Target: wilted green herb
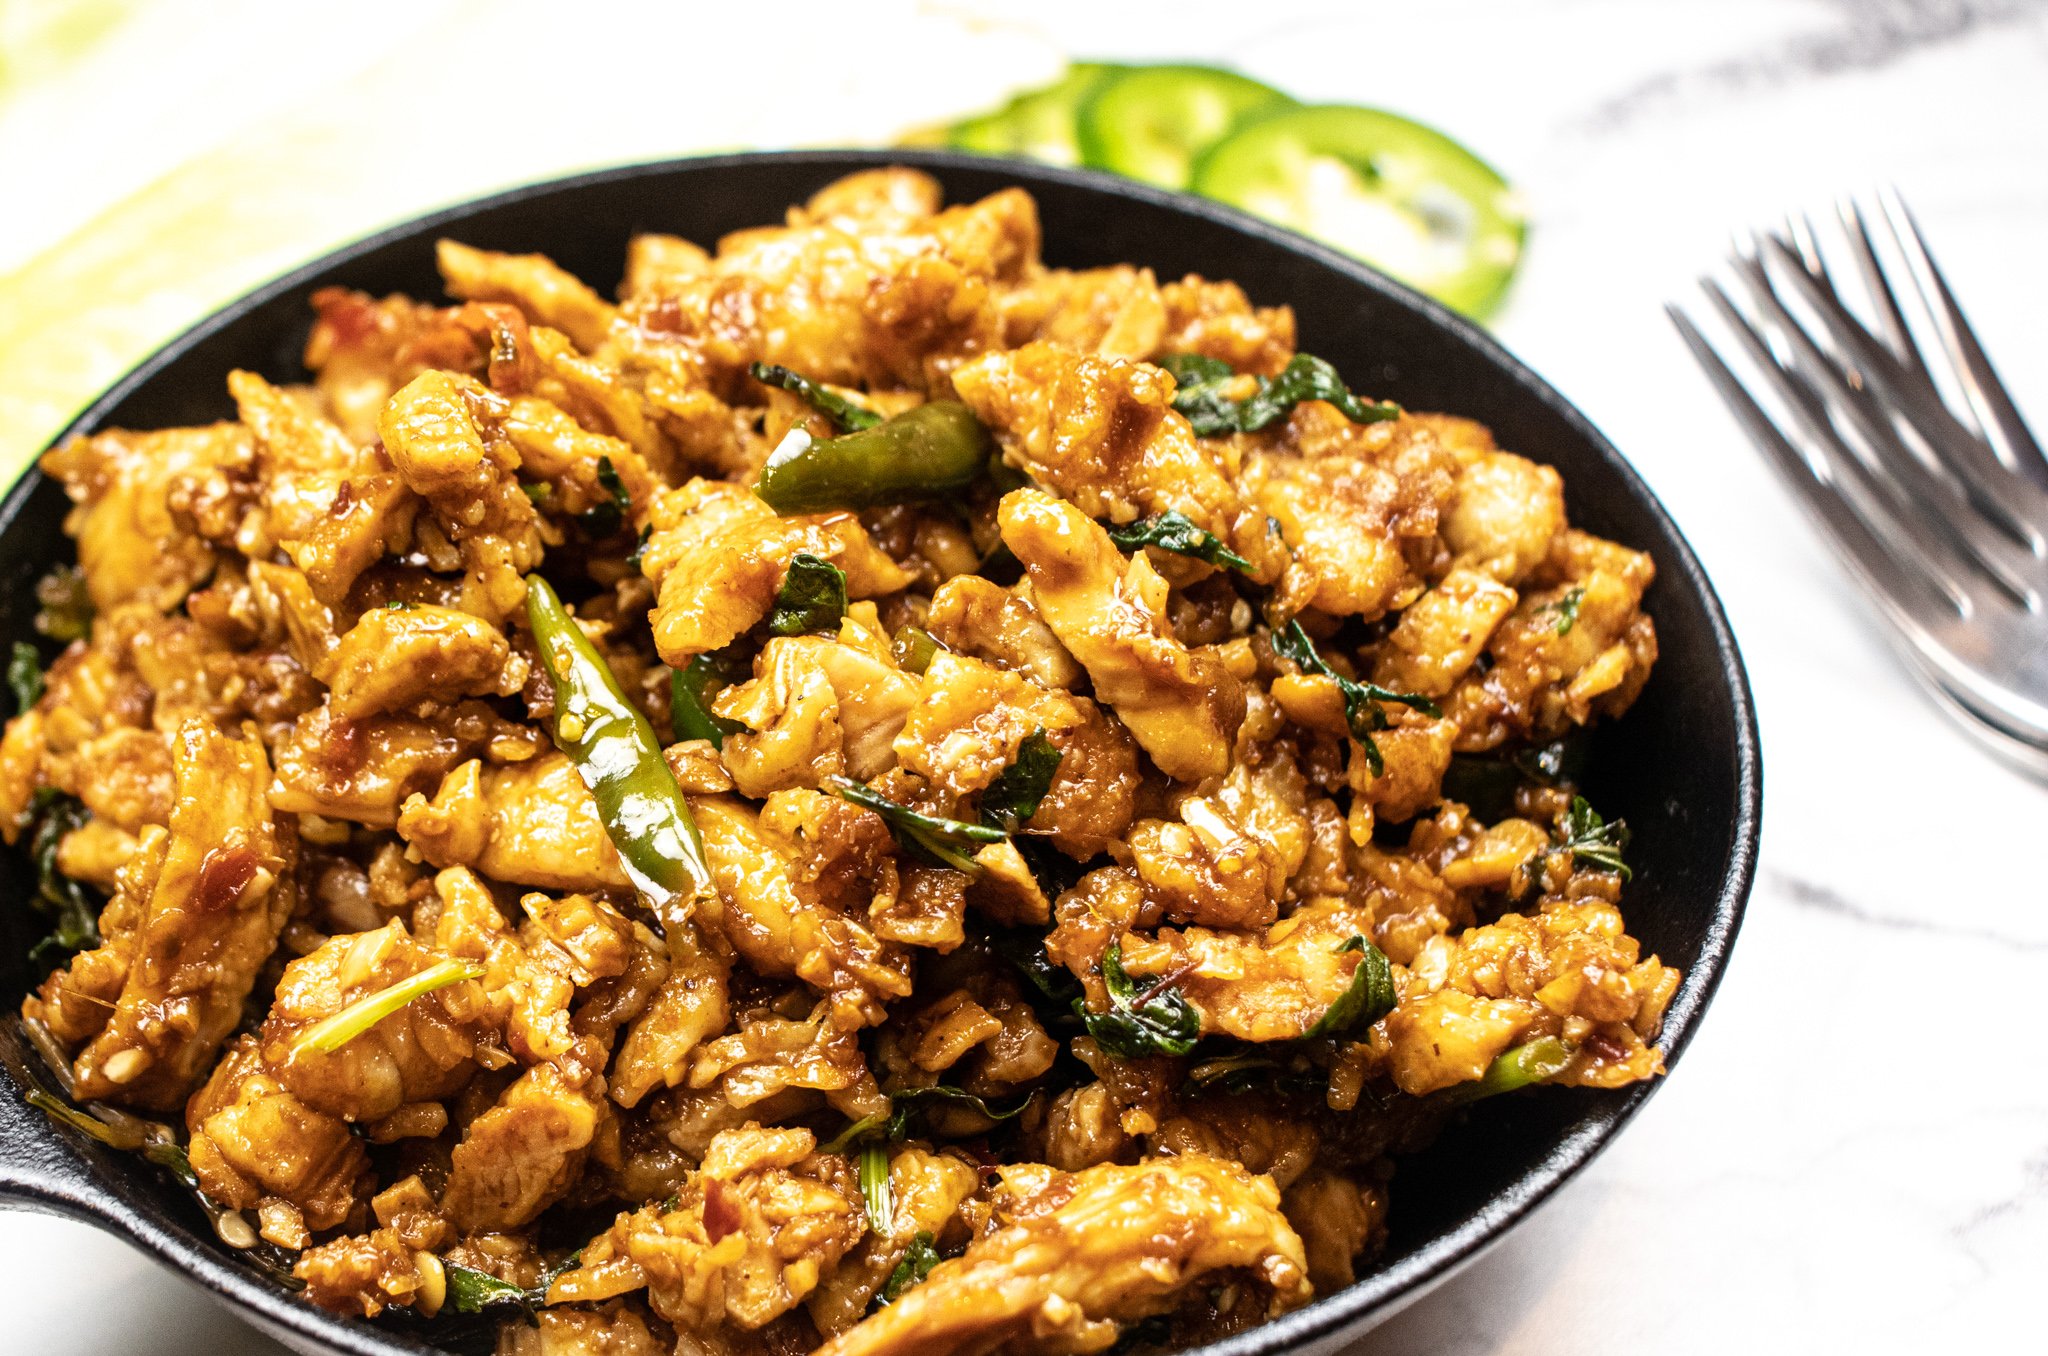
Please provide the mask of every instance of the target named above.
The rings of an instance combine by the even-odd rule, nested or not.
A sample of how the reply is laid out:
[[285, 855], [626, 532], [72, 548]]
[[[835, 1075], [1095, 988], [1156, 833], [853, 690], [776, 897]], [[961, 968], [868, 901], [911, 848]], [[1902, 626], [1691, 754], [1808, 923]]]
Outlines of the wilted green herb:
[[1025, 928], [1008, 928], [990, 932], [987, 939], [991, 949], [1011, 963], [1039, 994], [1064, 1013], [1073, 1009], [1080, 991], [1078, 982], [1070, 971], [1052, 961], [1045, 951], [1044, 934]]
[[1556, 614], [1555, 636], [1561, 637], [1568, 635], [1576, 623], [1585, 593], [1584, 586], [1574, 586], [1557, 600], [1547, 605], [1545, 610]]
[[870, 428], [882, 422], [882, 416], [851, 401], [820, 384], [785, 367], [755, 362], [748, 369], [754, 379], [768, 385], [775, 386], [795, 394], [828, 419], [842, 432], [851, 432]]
[[993, 1108], [981, 1097], [956, 1086], [941, 1084], [932, 1086], [909, 1088], [890, 1094], [891, 1108], [889, 1112], [872, 1114], [855, 1121], [821, 1146], [821, 1152], [841, 1152], [853, 1145], [875, 1140], [897, 1143], [908, 1136], [912, 1122], [922, 1108], [932, 1105], [953, 1105], [962, 1107], [991, 1122], [999, 1123], [1019, 1116], [1030, 1104], [1033, 1094], [1027, 1094], [1013, 1106], [1003, 1109]]
[[526, 1308], [537, 1302], [532, 1292], [482, 1271], [443, 1260], [446, 1288], [446, 1304], [459, 1313], [476, 1314], [495, 1306], [514, 1306]]
[[807, 552], [798, 552], [791, 560], [768, 621], [770, 634], [784, 637], [837, 631], [847, 607], [846, 577], [844, 572], [827, 560]]
[[187, 1187], [196, 1188], [199, 1180], [190, 1165], [186, 1150], [174, 1140], [168, 1127], [157, 1127], [158, 1134], [143, 1130], [138, 1123], [112, 1124], [69, 1104], [41, 1088], [31, 1088], [24, 1099], [52, 1118], [111, 1148], [139, 1153], [147, 1160], [169, 1171]]
[[1228, 1095], [1255, 1092], [1277, 1094], [1318, 1092], [1326, 1086], [1326, 1079], [1312, 1069], [1299, 1068], [1267, 1055], [1241, 1053], [1203, 1061], [1190, 1069], [1182, 1085], [1187, 1093], [1201, 1095], [1219, 1094]]
[[641, 568], [643, 556], [651, 537], [652, 525], [648, 524], [640, 529], [634, 548], [625, 558], [624, 562], [627, 568], [637, 571]]
[[985, 825], [1013, 833], [1033, 816], [1050, 788], [1062, 759], [1062, 753], [1041, 728], [1021, 741], [1016, 757], [983, 791], [980, 802], [981, 816]]
[[7, 682], [15, 698], [17, 713], [25, 713], [36, 704], [45, 689], [40, 655], [33, 645], [26, 642], [17, 641], [13, 645], [6, 673]]
[[671, 671], [671, 725], [677, 740], [704, 739], [721, 749], [725, 736], [745, 728], [741, 723], [713, 715], [709, 707], [719, 692], [742, 677], [744, 666], [735, 653], [725, 650], [695, 656], [684, 668]]
[[880, 814], [903, 844], [942, 865], [970, 874], [978, 873], [981, 868], [970, 855], [981, 846], [1007, 840], [1008, 834], [994, 828], [926, 815], [898, 803], [851, 779], [835, 775], [822, 778], [821, 787], [834, 795]]
[[1170, 356], [1160, 364], [1175, 375], [1178, 388], [1173, 403], [1199, 436], [1258, 431], [1283, 418], [1302, 400], [1319, 399], [1331, 403], [1355, 424], [1398, 418], [1400, 410], [1392, 404], [1375, 404], [1358, 400], [1329, 362], [1309, 354], [1296, 354], [1277, 377], [1258, 377], [1254, 392], [1241, 400], [1232, 400], [1223, 392], [1236, 379], [1228, 365], [1214, 359], [1187, 354]]
[[884, 1304], [892, 1303], [908, 1290], [923, 1281], [934, 1267], [942, 1260], [934, 1245], [933, 1236], [927, 1231], [919, 1230], [907, 1249], [903, 1259], [891, 1273], [880, 1292], [880, 1301]]
[[551, 484], [544, 482], [522, 482], [519, 487], [532, 504], [537, 508], [545, 508], [552, 499], [554, 490]]
[[863, 1147], [858, 1160], [858, 1178], [871, 1228], [878, 1234], [886, 1235], [893, 1231], [893, 1198], [889, 1173], [890, 1163], [885, 1141], [874, 1141]]
[[630, 494], [609, 457], [599, 457], [595, 476], [607, 496], [580, 515], [583, 528], [594, 539], [607, 539], [619, 532], [629, 517], [632, 503]]
[[1603, 870], [1618, 873], [1625, 882], [1632, 879], [1632, 871], [1624, 862], [1623, 855], [1631, 837], [1626, 825], [1622, 820], [1605, 821], [1583, 797], [1574, 797], [1565, 819], [1563, 836], [1559, 842], [1560, 848], [1570, 851], [1576, 860]]
[[418, 997], [466, 980], [480, 978], [485, 973], [482, 966], [471, 962], [443, 959], [398, 982], [358, 1000], [308, 1029], [294, 1042], [290, 1053], [293, 1058], [307, 1051], [333, 1053]]
[[1355, 935], [1339, 948], [1339, 954], [1356, 951], [1362, 954], [1346, 989], [1304, 1034], [1304, 1040], [1341, 1035], [1373, 1024], [1392, 1011], [1399, 1000], [1390, 964], [1383, 952], [1360, 935]]
[[1102, 976], [1111, 1009], [1097, 1013], [1077, 998], [1075, 1006], [1089, 1034], [1107, 1052], [1129, 1060], [1155, 1055], [1185, 1055], [1194, 1047], [1200, 1031], [1200, 1013], [1171, 984], [1154, 984], [1141, 991], [1122, 966], [1120, 942], [1112, 942], [1103, 956]]
[[84, 638], [89, 634], [95, 611], [82, 569], [75, 565], [60, 565], [42, 577], [34, 588], [40, 607], [35, 620], [35, 630], [55, 641], [65, 643]]
[[35, 792], [26, 826], [29, 856], [36, 872], [36, 893], [31, 901], [38, 911], [55, 920], [52, 932], [32, 947], [29, 960], [40, 969], [52, 968], [70, 955], [100, 944], [97, 922], [100, 902], [94, 891], [57, 869], [57, 853], [64, 838], [92, 817], [80, 800], [46, 787]]
[[1342, 694], [1347, 723], [1353, 737], [1360, 743], [1374, 776], [1384, 772], [1384, 760], [1373, 737], [1374, 732], [1388, 728], [1388, 721], [1380, 703], [1400, 703], [1431, 717], [1441, 717], [1441, 710], [1434, 701], [1420, 694], [1396, 692], [1367, 681], [1348, 678], [1336, 672], [1322, 659], [1297, 617], [1283, 629], [1272, 632], [1272, 645], [1276, 654], [1295, 663], [1305, 673], [1327, 677], [1336, 682]]
[[1228, 548], [1220, 539], [1178, 511], [1171, 510], [1124, 525], [1102, 524], [1112, 540], [1122, 551], [1131, 552], [1148, 546], [1197, 559], [1209, 564], [1249, 573], [1252, 568], [1249, 561]]

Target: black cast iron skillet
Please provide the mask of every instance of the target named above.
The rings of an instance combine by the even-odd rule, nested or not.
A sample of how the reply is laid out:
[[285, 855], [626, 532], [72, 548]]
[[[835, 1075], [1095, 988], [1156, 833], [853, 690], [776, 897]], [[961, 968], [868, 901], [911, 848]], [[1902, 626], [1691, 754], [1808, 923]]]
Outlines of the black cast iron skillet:
[[[1303, 350], [1330, 358], [1356, 388], [1415, 409], [1454, 412], [1489, 424], [1502, 445], [1559, 468], [1573, 523], [1651, 553], [1660, 573], [1645, 602], [1656, 623], [1662, 653], [1646, 692], [1628, 716], [1597, 731], [1587, 792], [1595, 805], [1631, 824], [1634, 881], [1624, 900], [1632, 933], [1685, 976], [1664, 1028], [1666, 1062], [1676, 1066], [1725, 967], [1755, 870], [1762, 778], [1754, 713], [1738, 649], [1711, 586], [1678, 529], [1628, 464], [1569, 403], [1469, 323], [1355, 261], [1226, 208], [1105, 176], [932, 152], [738, 154], [607, 171], [521, 189], [396, 226], [298, 270], [221, 311], [157, 353], [86, 411], [68, 432], [189, 424], [233, 417], [224, 374], [242, 366], [281, 382], [299, 379], [312, 289], [332, 284], [437, 297], [432, 242], [444, 234], [490, 249], [543, 252], [605, 291], [620, 277], [629, 234], [659, 229], [708, 244], [733, 229], [779, 221], [787, 207], [849, 170], [910, 162], [937, 175], [952, 202], [1021, 184], [1038, 198], [1047, 263], [1078, 267], [1132, 261], [1171, 279], [1189, 272], [1239, 281], [1255, 301], [1294, 306]], [[1616, 1093], [1547, 1088], [1486, 1103], [1401, 1167], [1394, 1185], [1389, 1248], [1353, 1287], [1207, 1350], [1214, 1356], [1333, 1352], [1493, 1242], [1605, 1146], [1658, 1087], [1655, 1081]], [[0, 1201], [84, 1219], [124, 1237], [217, 1295], [258, 1326], [300, 1351], [368, 1356], [430, 1351], [419, 1326], [391, 1328], [329, 1315], [300, 1302], [218, 1242], [185, 1191], [138, 1157], [107, 1150], [51, 1123], [23, 1101], [24, 1068], [35, 1061], [12, 1021], [0, 1021]], [[0, 504], [0, 643], [34, 638], [32, 581], [71, 550], [60, 529], [65, 498], [54, 484], [34, 473]], [[24, 863], [7, 853], [0, 864], [0, 1012], [15, 1013], [28, 978], [22, 958], [35, 934]]]

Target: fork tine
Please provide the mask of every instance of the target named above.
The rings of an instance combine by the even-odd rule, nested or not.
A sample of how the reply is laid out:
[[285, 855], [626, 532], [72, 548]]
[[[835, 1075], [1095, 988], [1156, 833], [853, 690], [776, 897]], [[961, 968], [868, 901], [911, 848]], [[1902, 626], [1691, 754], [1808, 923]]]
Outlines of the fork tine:
[[[1854, 393], [1831, 363], [1785, 312], [1758, 266], [1743, 260], [1736, 268], [1768, 322], [1782, 333], [1797, 353], [1794, 365], [1775, 362], [1762, 337], [1712, 278], [1701, 280], [1711, 304], [1766, 379], [1787, 401], [1806, 440], [1823, 464], [1809, 467], [1846, 491], [1851, 485], [1879, 511], [1880, 521], [1871, 523], [1879, 538], [1908, 539], [1916, 550], [1916, 562], [1947, 595], [1972, 609], [1990, 601], [1970, 586], [1976, 570], [1990, 575], [2000, 586], [2024, 599], [2025, 591], [2000, 568], [1944, 526], [1946, 518], [1915, 510], [1931, 494], [1955, 499], [1955, 491], [1940, 484], [1899, 446], [1882, 449], [1883, 474], [1874, 474], [1839, 433], [1827, 413], [1828, 404], [1845, 410], [1869, 447], [1885, 434], [1866, 426], [1868, 422], [1852, 404]], [[1826, 393], [1818, 400], [1794, 378], [1804, 368], [1808, 380], [1823, 383]]]
[[1907, 620], [1900, 622], [1902, 632], [1912, 625], [1907, 599], [1917, 597], [1934, 603], [1954, 617], [1965, 610], [1940, 582], [1925, 572], [1907, 567], [1894, 555], [1834, 487], [1821, 480], [1802, 453], [1781, 432], [1683, 310], [1667, 302], [1665, 311], [1726, 405], [1755, 446], [1766, 456], [1839, 556], [1863, 581], [1868, 592], [1890, 611], [1907, 611]]
[[1961, 381], [1966, 397], [1985, 429], [2004, 442], [2008, 465], [2048, 490], [2048, 460], [2016, 408], [1932, 256], [1916, 220], [1895, 188], [1885, 187], [1879, 194], [1880, 206], [1936, 328], [1948, 358]]
[[[1836, 204], [1842, 231], [1850, 246], [1851, 255], [1864, 288], [1877, 305], [1879, 321], [1886, 341], [1901, 362], [1927, 375], [1903, 312], [1888, 279], [1879, 264], [1862, 206], [1852, 198], [1844, 198]], [[1928, 390], [1935, 389], [1929, 376]]]
[[[2026, 526], [2010, 520], [2002, 505], [1977, 506], [1962, 486], [1935, 473], [1907, 446], [1873, 394], [1861, 388], [1792, 316], [1761, 263], [1750, 258], [1731, 261], [1766, 322], [1783, 337], [1794, 359], [1781, 365], [1814, 396], [1801, 413], [1812, 439], [1855, 458], [1855, 449], [1841, 442], [1827, 410], [1836, 410], [1849, 424], [1874, 467], [1856, 457], [1855, 470], [1875, 473], [1856, 477], [1864, 492], [1881, 498], [1891, 515], [1928, 551], [1938, 551], [1937, 535], [2029, 609], [2040, 605], [2036, 581], [2042, 573], [2031, 551], [2019, 544], [2028, 538]], [[1962, 525], [1971, 513], [1984, 513], [1999, 531], [1965, 531]], [[1709, 290], [1732, 326], [1743, 320], [1710, 283]], [[1929, 506], [1947, 505], [1947, 512], [1928, 513]]]
[[1827, 296], [1786, 243], [1766, 234], [1763, 248], [1783, 266], [1783, 271], [1866, 383], [1879, 387], [1881, 402], [1898, 410], [1947, 472], [1970, 490], [1972, 499], [1997, 521], [2018, 526], [2020, 539], [2035, 556], [2048, 554], [2048, 490], [2013, 471], [1997, 458], [1990, 447], [1957, 421], [1947, 406], [1922, 389], [1912, 373], [1837, 300]]

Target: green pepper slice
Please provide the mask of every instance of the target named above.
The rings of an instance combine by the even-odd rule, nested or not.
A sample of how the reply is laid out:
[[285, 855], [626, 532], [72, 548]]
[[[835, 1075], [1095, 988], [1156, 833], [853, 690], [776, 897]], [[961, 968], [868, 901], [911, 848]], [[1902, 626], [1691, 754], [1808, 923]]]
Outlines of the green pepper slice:
[[624, 871], [665, 930], [685, 926], [699, 900], [714, 897], [715, 888], [697, 827], [647, 718], [627, 700], [610, 668], [546, 581], [538, 575], [528, 575], [527, 613], [539, 655], [555, 692], [553, 734], [557, 746], [569, 757], [593, 795], [601, 821], [617, 850]]
[[1248, 122], [1202, 156], [1192, 175], [1193, 190], [1335, 245], [1465, 314], [1481, 319], [1498, 304], [1521, 258], [1527, 225], [1520, 202], [1499, 173], [1460, 144], [1430, 128], [1381, 110], [1346, 106], [1318, 106], [1282, 111]]
[[800, 428], [792, 428], [764, 464], [755, 493], [781, 515], [867, 507], [944, 496], [964, 488], [984, 472], [994, 447], [988, 431], [965, 405], [952, 401], [931, 401], [869, 427], [829, 439], [815, 439]]
[[1076, 134], [1084, 163], [1169, 188], [1187, 188], [1192, 169], [1202, 153], [1250, 116], [1296, 105], [1288, 95], [1250, 78], [1228, 70], [1198, 65], [1162, 65], [1129, 70], [1105, 82], [1081, 106]]
[[1100, 63], [1072, 63], [1060, 81], [1019, 95], [1001, 108], [957, 122], [945, 131], [945, 143], [953, 148], [988, 155], [1024, 158], [1057, 165], [1074, 166], [1083, 163], [1077, 137], [1077, 112], [1088, 97], [1123, 67]]

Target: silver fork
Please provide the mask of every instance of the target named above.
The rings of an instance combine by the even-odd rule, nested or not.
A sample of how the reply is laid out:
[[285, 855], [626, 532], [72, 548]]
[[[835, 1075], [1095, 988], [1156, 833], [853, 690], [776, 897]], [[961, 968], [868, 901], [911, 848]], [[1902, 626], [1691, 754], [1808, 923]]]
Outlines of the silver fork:
[[[1895, 191], [1883, 190], [1873, 208], [1847, 199], [1837, 209], [1839, 231], [1824, 252], [1820, 233], [1803, 217], [1737, 244], [1728, 263], [1744, 306], [1712, 276], [1701, 280], [1711, 311], [1732, 342], [1735, 364], [1725, 359], [1681, 308], [1666, 306], [1672, 320], [1743, 429], [1776, 470], [1875, 603], [1913, 671], [1972, 732], [2030, 772], [2048, 778], [2048, 464], [1960, 309], [1910, 212]], [[1862, 309], [1853, 308], [1829, 258], [1852, 268]], [[1909, 276], [1918, 324], [1909, 321], [1896, 276]], [[1736, 374], [1738, 365], [1754, 374], [1749, 386]]]

